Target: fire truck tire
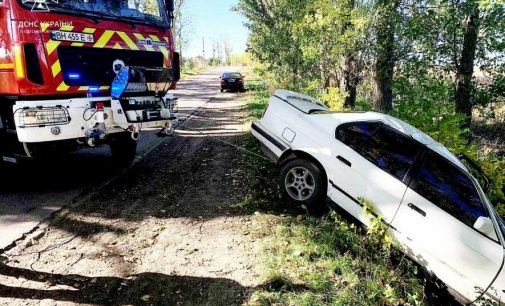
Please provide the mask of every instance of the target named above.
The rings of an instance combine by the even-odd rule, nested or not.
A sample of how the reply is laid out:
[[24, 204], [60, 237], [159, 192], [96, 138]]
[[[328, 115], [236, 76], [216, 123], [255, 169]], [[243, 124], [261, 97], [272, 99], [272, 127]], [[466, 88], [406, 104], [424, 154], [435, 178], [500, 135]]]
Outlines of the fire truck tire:
[[126, 166], [130, 165], [133, 161], [136, 155], [137, 147], [137, 141], [133, 140], [130, 133], [121, 133], [116, 135], [113, 135], [109, 143], [110, 148], [113, 160], [117, 164], [121, 166]]

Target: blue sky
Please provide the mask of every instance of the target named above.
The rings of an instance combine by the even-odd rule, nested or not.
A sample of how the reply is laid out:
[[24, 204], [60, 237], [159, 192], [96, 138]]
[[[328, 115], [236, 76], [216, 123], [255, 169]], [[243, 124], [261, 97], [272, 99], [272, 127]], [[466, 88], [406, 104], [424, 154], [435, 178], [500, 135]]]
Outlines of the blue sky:
[[189, 0], [184, 11], [191, 17], [192, 23], [191, 43], [186, 50], [186, 56], [195, 56], [202, 55], [202, 37], [205, 37], [206, 58], [212, 55], [212, 42], [216, 40], [228, 39], [233, 48], [233, 52], [241, 52], [245, 51], [248, 34], [248, 30], [243, 25], [245, 19], [240, 15], [230, 10], [239, 0]]

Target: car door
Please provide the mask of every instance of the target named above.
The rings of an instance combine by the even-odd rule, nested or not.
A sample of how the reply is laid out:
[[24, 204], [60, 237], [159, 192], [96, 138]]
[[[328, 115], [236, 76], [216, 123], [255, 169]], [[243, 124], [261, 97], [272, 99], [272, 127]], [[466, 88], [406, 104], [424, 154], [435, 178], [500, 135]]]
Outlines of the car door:
[[343, 124], [336, 129], [336, 136], [337, 142], [334, 148], [333, 155], [335, 159], [331, 164], [330, 179], [331, 198], [364, 223], [368, 222], [362, 212], [360, 198], [368, 200], [374, 207], [377, 214], [382, 216], [384, 223], [390, 223], [399, 207], [402, 198], [407, 188], [408, 174], [422, 147], [418, 142], [381, 122], [362, 121]]
[[495, 230], [488, 236], [474, 229], [474, 225], [479, 217], [489, 217], [489, 213], [483, 202], [482, 191], [476, 186], [476, 181], [460, 168], [446, 159], [431, 150], [427, 150], [424, 161], [417, 176], [409, 186], [393, 224], [396, 229], [395, 236], [405, 247], [408, 253], [416, 260], [449, 286], [470, 301], [478, 296], [479, 290], [486, 289], [495, 277], [501, 266], [503, 255], [503, 249], [499, 242]]

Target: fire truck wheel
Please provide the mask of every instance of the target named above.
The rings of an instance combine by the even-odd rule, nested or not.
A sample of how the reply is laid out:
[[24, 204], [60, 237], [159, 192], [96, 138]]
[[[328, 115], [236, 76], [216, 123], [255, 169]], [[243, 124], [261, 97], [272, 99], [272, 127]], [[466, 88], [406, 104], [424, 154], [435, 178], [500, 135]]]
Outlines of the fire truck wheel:
[[113, 160], [120, 166], [126, 166], [130, 165], [133, 161], [136, 155], [137, 145], [137, 141], [133, 140], [130, 133], [120, 133], [122, 134], [112, 135], [109, 145], [111, 150]]

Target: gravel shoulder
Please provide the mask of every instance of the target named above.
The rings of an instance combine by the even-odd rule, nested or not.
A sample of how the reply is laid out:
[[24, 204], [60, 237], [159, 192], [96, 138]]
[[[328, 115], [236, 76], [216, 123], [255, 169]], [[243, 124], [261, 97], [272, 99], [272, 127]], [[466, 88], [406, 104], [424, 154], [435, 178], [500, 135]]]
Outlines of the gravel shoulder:
[[125, 175], [99, 194], [78, 207], [59, 214], [39, 239], [24, 242], [2, 256], [0, 267], [0, 305], [110, 305], [114, 304], [153, 305], [239, 305], [245, 302], [251, 289], [260, 286], [260, 269], [255, 263], [261, 239], [251, 238], [251, 233], [257, 225], [253, 217], [244, 213], [240, 203], [247, 197], [248, 175], [241, 170], [245, 161], [242, 153], [222, 140], [232, 144], [242, 145], [246, 136], [245, 111], [236, 94], [224, 93], [218, 95], [195, 113], [191, 119], [182, 125], [174, 136], [166, 140]]

